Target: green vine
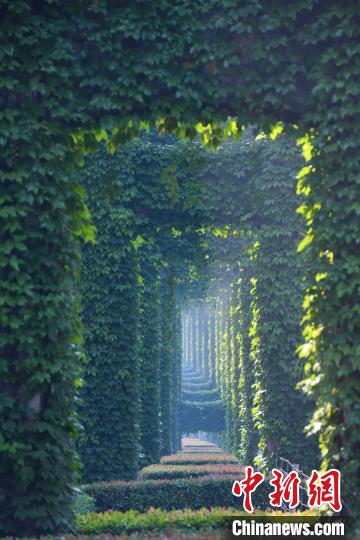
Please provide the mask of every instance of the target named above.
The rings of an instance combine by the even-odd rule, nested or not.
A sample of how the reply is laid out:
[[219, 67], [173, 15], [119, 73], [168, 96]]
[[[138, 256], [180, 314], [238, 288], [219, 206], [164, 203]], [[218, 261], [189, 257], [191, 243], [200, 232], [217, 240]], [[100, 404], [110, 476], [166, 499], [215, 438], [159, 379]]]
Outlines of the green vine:
[[[1, 532], [6, 535], [51, 533], [65, 527], [71, 520], [71, 486], [75, 480], [76, 461], [72, 442], [78, 425], [74, 412], [74, 400], [79, 372], [79, 343], [81, 339], [78, 304], [79, 238], [94, 237], [77, 180], [70, 174], [71, 168], [104, 139], [110, 152], [150, 125], [188, 139], [197, 135], [209, 146], [217, 147], [225, 136], [239, 136], [244, 125], [256, 125], [268, 132], [278, 122], [287, 133], [296, 127], [297, 136], [304, 141], [309, 168], [301, 173], [300, 188], [307, 198], [303, 211], [308, 223], [308, 235], [302, 245], [308, 253], [306, 315], [304, 328], [305, 388], [317, 402], [311, 427], [319, 435], [324, 468], [339, 466], [346, 480], [344, 495], [348, 509], [354, 513], [359, 491], [358, 458], [359, 434], [358, 383], [359, 311], [356, 302], [359, 281], [358, 236], [359, 107], [358, 102], [359, 23], [358, 4], [355, 0], [335, 1], [272, 2], [246, 0], [240, 7], [237, 1], [182, 2], [179, 6], [169, 6], [168, 2], [145, 3], [136, 1], [117, 5], [107, 0], [92, 2], [0, 1], [1, 92], [0, 97], [2, 165], [0, 194], [1, 272], [2, 307], [0, 352], [3, 383], [0, 400], [2, 415], [1, 447]], [[161, 190], [165, 196], [177, 197], [176, 184]]]

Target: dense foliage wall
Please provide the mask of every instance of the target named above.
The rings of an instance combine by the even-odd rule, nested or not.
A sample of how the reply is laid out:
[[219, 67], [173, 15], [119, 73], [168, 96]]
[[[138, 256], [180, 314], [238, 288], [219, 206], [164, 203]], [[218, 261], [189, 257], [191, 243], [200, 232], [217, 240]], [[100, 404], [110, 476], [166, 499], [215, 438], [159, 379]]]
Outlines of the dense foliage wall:
[[[305, 211], [310, 231], [304, 244], [314, 264], [308, 272], [305, 335], [306, 381], [303, 387], [318, 400], [312, 428], [320, 433], [324, 467], [339, 466], [343, 471], [349, 508], [359, 490], [357, 468], [359, 421], [357, 392], [359, 316], [356, 301], [358, 290], [358, 145], [360, 133], [358, 115], [359, 14], [356, 0], [322, 2], [314, 0], [290, 3], [280, 0], [273, 3], [246, 1], [240, 9], [237, 1], [186, 2], [170, 10], [167, 2], [118, 4], [104, 0], [97, 2], [6, 2], [0, 2], [2, 72], [1, 111], [2, 182], [1, 187], [1, 280], [3, 295], [1, 358], [5, 384], [0, 398], [4, 414], [1, 484], [7, 486], [1, 511], [4, 533], [56, 531], [70, 518], [69, 485], [74, 481], [74, 456], [71, 442], [76, 424], [73, 409], [78, 360], [76, 342], [79, 338], [79, 319], [76, 313], [77, 238], [89, 236], [82, 223], [86, 218], [81, 193], [68, 171], [74, 160], [95, 147], [97, 138], [105, 136], [98, 128], [112, 129], [110, 148], [139, 131], [141, 119], [190, 137], [199, 129], [205, 142], [218, 143], [223, 132], [218, 122], [238, 114], [238, 126], [255, 122], [264, 129], [279, 120], [290, 130], [295, 123], [298, 135], [312, 142], [309, 167], [300, 182], [308, 197]], [[33, 410], [39, 421], [26, 420]], [[34, 500], [46, 501], [36, 511]], [[225, 132], [234, 132], [234, 124], [228, 123]], [[21, 515], [14, 512], [16, 507], [25, 508]]]

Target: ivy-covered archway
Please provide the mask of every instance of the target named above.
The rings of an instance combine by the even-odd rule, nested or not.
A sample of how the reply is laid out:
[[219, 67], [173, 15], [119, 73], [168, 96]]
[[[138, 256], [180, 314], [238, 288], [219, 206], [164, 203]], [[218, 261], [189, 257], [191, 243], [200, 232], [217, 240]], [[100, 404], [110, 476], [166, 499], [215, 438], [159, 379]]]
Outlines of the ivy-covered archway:
[[[271, 464], [272, 446], [276, 444], [281, 455], [305, 467], [315, 467], [314, 445], [306, 442], [303, 430], [314, 407], [295, 387], [302, 378], [302, 369], [295, 352], [300, 340], [300, 325], [304, 287], [301, 281], [303, 260], [295, 251], [305, 232], [305, 224], [295, 211], [300, 202], [296, 192], [296, 173], [301, 163], [301, 155], [293, 140], [247, 139], [242, 143], [226, 143], [213, 155], [196, 144], [180, 144], [175, 140], [151, 135], [127, 144], [113, 158], [103, 149], [90, 158], [82, 173], [87, 190], [88, 201], [98, 232], [96, 245], [85, 247], [82, 272], [85, 338], [85, 347], [89, 361], [86, 370], [81, 417], [84, 428], [80, 449], [86, 481], [119, 478], [132, 479], [141, 464], [156, 462], [160, 456], [178, 449], [181, 354], [190, 347], [190, 366], [217, 384], [224, 402], [186, 404], [180, 408], [182, 430], [205, 429], [208, 408], [210, 425], [221, 425], [222, 406], [226, 405], [226, 444], [238, 453], [243, 463]], [[185, 342], [181, 353], [180, 330], [186, 322], [192, 335], [188, 340], [183, 330]], [[216, 334], [217, 344], [211, 342]]]
[[[76, 280], [79, 266], [78, 238], [93, 236], [81, 189], [71, 170], [102, 138], [108, 138], [110, 149], [138, 132], [147, 123], [189, 138], [199, 131], [204, 141], [216, 144], [224, 134], [233, 134], [243, 125], [254, 123], [265, 130], [278, 121], [286, 132], [296, 128], [310, 162], [301, 174], [300, 187], [307, 198], [302, 210], [308, 222], [307, 251], [312, 261], [308, 275], [303, 355], [307, 358], [307, 391], [316, 395], [317, 407], [312, 428], [320, 432], [323, 466], [338, 466], [343, 472], [349, 505], [358, 492], [358, 341], [359, 315], [356, 303], [359, 266], [356, 250], [358, 243], [358, 147], [359, 134], [357, 90], [359, 24], [356, 1], [306, 1], [299, 3], [246, 1], [239, 10], [238, 2], [184, 2], [180, 4], [135, 2], [119, 6], [107, 0], [96, 2], [1, 2], [2, 117], [1, 249], [2, 317], [1, 321], [2, 433], [1, 486], [4, 503], [0, 514], [7, 533], [16, 534], [19, 530], [56, 531], [67, 522], [75, 462], [71, 441], [75, 435], [74, 390], [80, 373], [77, 347], [80, 337]], [[225, 129], [221, 123], [229, 116], [238, 120], [228, 122]], [[24, 508], [21, 517], [14, 508]]]

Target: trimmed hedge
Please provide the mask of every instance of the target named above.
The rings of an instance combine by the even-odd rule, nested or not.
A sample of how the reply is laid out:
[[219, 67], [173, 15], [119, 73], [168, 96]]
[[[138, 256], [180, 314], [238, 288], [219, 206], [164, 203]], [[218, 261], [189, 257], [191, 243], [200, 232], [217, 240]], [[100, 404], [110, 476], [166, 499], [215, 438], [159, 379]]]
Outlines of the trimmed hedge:
[[201, 409], [205, 409], [222, 410], [224, 409], [224, 402], [220, 399], [212, 401], [203, 401], [205, 402], [200, 401], [196, 402], [197, 401], [184, 401], [182, 402], [184, 406], [193, 407], [195, 407]]
[[189, 370], [184, 370], [183, 368], [182, 372], [182, 376], [193, 375], [198, 375], [198, 371], [197, 373], [196, 370], [192, 368], [187, 369]]
[[194, 454], [177, 454], [165, 456], [161, 459], [161, 464], [165, 465], [182, 464], [189, 464], [193, 465], [202, 464], [238, 464], [238, 460], [235, 456], [228, 454], [221, 453], [217, 454], [199, 453]]
[[195, 383], [193, 384], [209, 382], [207, 378], [200, 374], [196, 374], [198, 375], [183, 375], [182, 377], [182, 381], [185, 383]]
[[[227, 507], [242, 508], [242, 497], [238, 498], [232, 495], [232, 485], [235, 479], [240, 479], [238, 474], [221, 476], [215, 475], [208, 475], [201, 478], [191, 478], [171, 480], [123, 481], [104, 482], [88, 485], [83, 487], [84, 492], [94, 498], [97, 511], [115, 510], [124, 511], [131, 509], [143, 512], [152, 507], [160, 508], [166, 510], [189, 508], [195, 509], [222, 506]], [[254, 508], [265, 509], [268, 505], [268, 495], [271, 487], [266, 483], [262, 483], [253, 495]]]
[[127, 512], [109, 512], [98, 514], [94, 513], [90, 513], [86, 515], [78, 515], [76, 518], [76, 530], [77, 534], [87, 534], [96, 535], [105, 533], [114, 534], [126, 534], [164, 531], [168, 529], [186, 532], [197, 531], [201, 529], [218, 529], [226, 525], [226, 517], [240, 515], [238, 511], [233, 509], [217, 508], [210, 509], [212, 510], [203, 509], [195, 511], [188, 510], [167, 512], [157, 509], [152, 509], [145, 514], [137, 511], [132, 510]]
[[[90, 513], [86, 515], [76, 515], [76, 534], [97, 535], [106, 533], [117, 535], [140, 533], [142, 538], [155, 538], [152, 533], [162, 531], [166, 532], [166, 538], [180, 538], [177, 533], [185, 533], [187, 538], [191, 538], [187, 534], [205, 532], [200, 538], [209, 538], [212, 531], [222, 529], [226, 530], [228, 517], [234, 517], [249, 516], [245, 513], [233, 508], [218, 508], [194, 510], [188, 509], [168, 512], [157, 509], [152, 509], [145, 513], [135, 511], [121, 512]], [[257, 511], [256, 516], [269, 516], [273, 517], [284, 515], [280, 512], [265, 512]], [[294, 514], [299, 517], [316, 516], [315, 512], [308, 511]], [[68, 539], [75, 540], [75, 536], [62, 536], [64, 540]]]
[[185, 401], [197, 402], [204, 401], [210, 401], [214, 400], [215, 401], [219, 400], [219, 391], [215, 388], [210, 389], [200, 390], [182, 390], [182, 399]]
[[209, 382], [183, 382], [182, 386], [183, 390], [188, 391], [209, 390], [214, 388], [214, 387], [213, 383]]
[[222, 475], [230, 474], [239, 476], [243, 476], [244, 467], [239, 465], [231, 464], [226, 465], [222, 464], [217, 464], [209, 465], [203, 464], [205, 465], [153, 465], [143, 468], [141, 472], [141, 477], [148, 480], [153, 479], [174, 479], [188, 477], [195, 477], [216, 474]]
[[222, 432], [225, 426], [225, 408], [224, 403], [221, 399], [216, 401], [198, 402], [192, 402], [182, 401], [180, 408], [180, 422], [182, 433], [195, 432], [199, 430], [214, 432]]
[[217, 448], [215, 444], [206, 440], [202, 440], [197, 438], [185, 437], [182, 440], [182, 446], [183, 448], [192, 447], [212, 447]]
[[197, 454], [206, 452], [208, 454], [222, 454], [223, 452], [224, 451], [220, 448], [204, 447], [195, 448], [197, 447], [188, 447], [190, 448], [186, 448], [179, 452], [181, 454], [187, 454], [185, 455], [192, 454]]
[[[228, 517], [249, 516], [245, 513], [233, 508], [217, 508], [210, 509], [173, 511], [168, 512], [157, 509], [152, 509], [145, 513], [132, 510], [127, 512], [118, 512], [92, 513], [76, 516], [76, 534], [97, 535], [107, 533], [114, 535], [140, 533], [141, 538], [145, 538], [146, 531], [150, 533], [169, 530], [172, 538], [178, 538], [177, 532], [184, 532], [188, 539], [188, 533], [204, 530], [207, 534], [211, 530], [225, 529]], [[298, 517], [315, 516], [315, 512], [309, 512], [296, 513]], [[282, 515], [282, 513], [271, 511], [270, 517]], [[268, 512], [255, 512], [256, 516], [268, 515]], [[74, 540], [73, 536], [63, 536], [64, 539], [70, 538]], [[152, 533], [148, 538], [155, 538]], [[170, 537], [166, 533], [166, 538]]]

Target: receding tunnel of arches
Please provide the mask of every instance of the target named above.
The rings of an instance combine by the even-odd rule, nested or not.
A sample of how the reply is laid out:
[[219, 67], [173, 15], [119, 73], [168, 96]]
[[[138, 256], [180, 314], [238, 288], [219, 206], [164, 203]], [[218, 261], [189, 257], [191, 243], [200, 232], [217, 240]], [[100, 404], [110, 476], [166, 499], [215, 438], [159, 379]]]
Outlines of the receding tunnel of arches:
[[[268, 470], [280, 456], [305, 470], [316, 466], [321, 451], [321, 469], [337, 468], [343, 476], [344, 511], [356, 516], [359, 512], [358, 338], [359, 334], [358, 181], [359, 162], [358, 81], [359, 36], [358, 1], [265, 2], [175, 2], [70, 2], [21, 0], [1, 3], [2, 106], [0, 210], [0, 369], [1, 449], [0, 472], [0, 530], [7, 537], [59, 534], [73, 528], [73, 486], [81, 482], [137, 478], [143, 468], [179, 448], [183, 434], [213, 437], [236, 460]], [[220, 498], [206, 485], [196, 503], [192, 480], [188, 478], [191, 495], [185, 507], [218, 506]], [[223, 451], [187, 436], [185, 453]], [[228, 137], [239, 137], [250, 123], [270, 136], [257, 138], [248, 128], [242, 141], [223, 143]], [[215, 152], [209, 152], [196, 143], [186, 144], [144, 129], [189, 140], [197, 139]], [[159, 508], [179, 498], [160, 488]], [[130, 529], [126, 518], [116, 529], [119, 534]], [[125, 510], [139, 508], [136, 493]], [[304, 148], [305, 164], [291, 136]], [[228, 507], [234, 503], [229, 489]]]
[[161, 456], [178, 450], [183, 435], [205, 436], [236, 454], [241, 463], [268, 467], [278, 455], [309, 468], [318, 464], [316, 440], [305, 436], [304, 429], [313, 410], [313, 403], [298, 386], [303, 376], [303, 367], [296, 353], [300, 340], [304, 287], [302, 278], [305, 261], [297, 249], [305, 234], [305, 224], [297, 211], [302, 197], [296, 193], [296, 176], [302, 165], [302, 155], [292, 138], [255, 137], [249, 129], [242, 141], [225, 143], [214, 152], [206, 150], [198, 143], [182, 143], [170, 137], [149, 133], [127, 143], [113, 157], [102, 147], [87, 160], [81, 174], [97, 235], [97, 243], [84, 245], [81, 281], [85, 350], [88, 360], [79, 408], [83, 429], [78, 448], [83, 465], [83, 480], [87, 482], [117, 478], [133, 479], [141, 466], [158, 462]]

